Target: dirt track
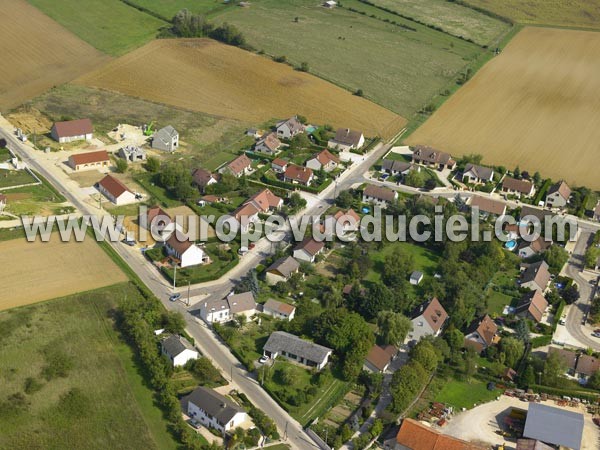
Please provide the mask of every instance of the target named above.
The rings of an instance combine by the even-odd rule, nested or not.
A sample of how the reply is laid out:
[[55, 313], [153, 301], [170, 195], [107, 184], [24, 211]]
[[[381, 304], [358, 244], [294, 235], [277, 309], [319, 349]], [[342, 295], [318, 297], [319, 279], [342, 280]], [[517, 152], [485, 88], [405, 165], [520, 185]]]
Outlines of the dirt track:
[[600, 141], [600, 76], [600, 34], [582, 31], [536, 28], [525, 28], [513, 40], [502, 53], [481, 69], [476, 76], [453, 96], [419, 129], [406, 140], [411, 144], [427, 144], [452, 153], [458, 156], [471, 153], [483, 154], [485, 163], [503, 165], [511, 169], [518, 165], [521, 170], [538, 171], [544, 176], [560, 179], [564, 178], [572, 184], [600, 189], [600, 180], [596, 169], [600, 164], [598, 145]]
[[117, 91], [125, 94], [208, 114], [236, 119], [258, 125], [273, 118], [282, 118], [297, 114], [303, 115], [315, 123], [360, 129], [368, 136], [381, 135], [386, 137], [395, 135], [406, 123], [405, 119], [379, 106], [309, 74], [297, 71], [288, 66], [234, 47], [203, 39], [190, 39], [168, 40], [156, 40], [122, 57], [91, 73], [82, 76], [76, 82], [89, 86]]
[[0, 266], [2, 270], [2, 289], [0, 289], [0, 310], [6, 309], [64, 296], [109, 285], [128, 280], [123, 273], [94, 241], [88, 237], [83, 243], [62, 243], [55, 233], [48, 243], [29, 243], [23, 238], [0, 242]]
[[0, 41], [2, 45], [2, 63], [0, 67], [0, 111], [4, 111], [40, 94], [54, 86], [71, 80], [86, 72], [101, 65], [110, 59], [65, 29], [24, 0], [0, 0]]

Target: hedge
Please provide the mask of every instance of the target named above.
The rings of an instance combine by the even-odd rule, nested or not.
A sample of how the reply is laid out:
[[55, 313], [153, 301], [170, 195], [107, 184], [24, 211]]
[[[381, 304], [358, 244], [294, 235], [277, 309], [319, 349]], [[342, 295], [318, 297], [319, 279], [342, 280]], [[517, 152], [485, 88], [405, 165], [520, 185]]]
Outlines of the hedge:
[[529, 387], [535, 392], [540, 393], [545, 393], [549, 395], [563, 396], [567, 396], [572, 397], [583, 399], [594, 402], [599, 400], [600, 394], [596, 393], [590, 390], [582, 391], [570, 389], [562, 389], [545, 386], [537, 385], [533, 385]]
[[531, 340], [531, 342], [532, 348], [536, 348], [544, 346], [551, 344], [552, 340], [552, 335], [545, 335], [543, 336], [536, 337]]

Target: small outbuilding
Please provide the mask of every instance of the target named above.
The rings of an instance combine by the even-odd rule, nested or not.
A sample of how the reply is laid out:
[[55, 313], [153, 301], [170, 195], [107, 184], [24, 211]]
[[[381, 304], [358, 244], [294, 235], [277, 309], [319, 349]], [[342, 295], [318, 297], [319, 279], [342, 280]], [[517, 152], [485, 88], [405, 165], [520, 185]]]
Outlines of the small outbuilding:
[[422, 272], [418, 271], [413, 271], [410, 277], [410, 284], [413, 285], [418, 285], [422, 282], [424, 275]]

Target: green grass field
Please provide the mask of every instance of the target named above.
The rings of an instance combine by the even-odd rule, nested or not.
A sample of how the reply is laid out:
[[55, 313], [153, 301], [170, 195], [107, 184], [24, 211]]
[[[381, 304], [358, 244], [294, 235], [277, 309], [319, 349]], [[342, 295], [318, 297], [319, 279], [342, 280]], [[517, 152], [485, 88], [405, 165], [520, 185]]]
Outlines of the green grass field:
[[104, 53], [115, 56], [121, 55], [133, 49], [142, 45], [156, 36], [158, 29], [168, 24], [163, 21], [138, 10], [118, 0], [87, 0], [84, 5], [78, 0], [27, 0], [33, 5], [83, 40]]
[[487, 313], [491, 315], [501, 315], [504, 309], [508, 304], [509, 306], [514, 299], [510, 296], [493, 290], [489, 290], [487, 297], [487, 302], [488, 306], [487, 309]]
[[469, 39], [480, 45], [486, 45], [492, 42], [507, 29], [510, 25], [467, 7], [444, 0], [369, 0], [374, 4], [426, 24], [437, 27], [452, 35]]
[[[439, 256], [433, 252], [421, 246], [405, 242], [393, 242], [385, 245], [381, 251], [376, 252], [374, 251], [370, 252], [369, 256], [373, 261], [373, 267], [366, 276], [367, 281], [376, 282], [380, 281], [383, 263], [388, 255], [400, 251], [406, 254], [410, 254], [413, 256], [415, 269], [424, 273], [426, 277], [433, 277], [439, 264]], [[407, 273], [407, 280], [409, 275]]]
[[0, 437], [0, 448], [49, 448], [124, 449], [139, 448], [176, 449], [177, 445], [168, 432], [161, 410], [155, 406], [152, 391], [147, 388], [135, 361], [133, 351], [118, 338], [110, 312], [122, 298], [140, 295], [131, 284], [124, 283], [111, 287], [0, 313], [3, 344], [0, 348], [0, 419], [2, 426]]
[[529, 0], [525, 2], [521, 0], [465, 0], [469, 4], [487, 10], [520, 23], [573, 27], [600, 29], [600, 5], [597, 0], [572, 0], [568, 1], [556, 0]]
[[25, 184], [34, 183], [38, 181], [34, 177], [30, 175], [30, 173], [24, 170], [10, 170], [0, 169], [0, 189], [13, 186], [17, 186]]
[[[251, 45], [273, 56], [285, 56], [289, 62], [296, 66], [303, 62], [308, 62], [310, 72], [352, 91], [362, 88], [365, 97], [406, 117], [423, 107], [432, 97], [449, 84], [459, 71], [483, 52], [478, 46], [358, 2], [350, 0], [343, 2], [344, 7], [328, 10], [312, 0], [291, 0], [284, 2], [273, 0], [257, 0], [248, 8], [229, 9], [214, 19], [233, 24], [242, 31]], [[368, 14], [364, 15], [349, 11], [349, 6]], [[376, 14], [376, 18], [368, 17], [371, 13]]]
[[228, 8], [233, 8], [238, 7], [235, 1], [227, 4], [222, 0], [129, 0], [129, 2], [138, 6], [149, 10], [165, 18], [171, 19], [177, 12], [183, 9], [187, 9], [193, 13], [205, 15], [215, 14]]
[[67, 84], [55, 88], [28, 102], [24, 109], [32, 107], [47, 115], [51, 121], [62, 120], [66, 118], [89, 117], [93, 123], [96, 136], [103, 136], [120, 123], [140, 125], [154, 121], [156, 129], [169, 125], [175, 127], [180, 134], [180, 150], [174, 157], [178, 159], [182, 158], [191, 160], [190, 165], [201, 164], [213, 170], [219, 163], [233, 159], [241, 148], [248, 144], [244, 131], [249, 124], [176, 108], [131, 97], [122, 94], [71, 84]]
[[487, 390], [487, 383], [482, 381], [477, 381], [473, 380], [470, 382], [454, 380], [446, 380], [440, 392], [435, 396], [435, 401], [448, 404], [459, 410], [462, 408], [471, 408], [476, 404], [484, 403], [494, 399], [502, 392], [497, 389], [491, 391]]

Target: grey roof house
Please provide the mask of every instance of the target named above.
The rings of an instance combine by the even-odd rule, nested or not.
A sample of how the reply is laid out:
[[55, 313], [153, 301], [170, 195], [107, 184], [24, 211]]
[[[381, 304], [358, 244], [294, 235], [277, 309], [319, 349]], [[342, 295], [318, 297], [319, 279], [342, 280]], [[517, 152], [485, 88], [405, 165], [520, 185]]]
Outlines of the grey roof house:
[[278, 356], [282, 356], [310, 367], [314, 367], [320, 370], [325, 367], [333, 350], [329, 348], [302, 339], [292, 334], [281, 331], [276, 331], [271, 334], [263, 349], [264, 355], [274, 360]]
[[490, 168], [472, 164], [470, 163], [466, 165], [462, 175], [462, 181], [472, 183], [485, 183], [493, 181], [494, 171]]
[[197, 350], [195, 348], [188, 340], [181, 336], [177, 335], [172, 335], [161, 342], [161, 353], [170, 360], [173, 366], [183, 366], [190, 360], [197, 359], [199, 355]]
[[284, 257], [277, 260], [266, 269], [266, 280], [269, 285], [274, 285], [282, 281], [287, 281], [293, 274], [298, 272], [300, 265], [297, 260], [290, 256]]
[[169, 125], [161, 129], [154, 133], [152, 140], [152, 148], [168, 152], [172, 152], [177, 149], [178, 145], [179, 134], [173, 127]]
[[203, 425], [208, 428], [213, 428], [223, 433], [234, 429], [247, 420], [247, 413], [240, 407], [227, 398], [208, 388], [202, 387], [198, 387], [185, 398], [183, 403], [188, 416], [194, 421]]

